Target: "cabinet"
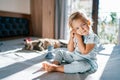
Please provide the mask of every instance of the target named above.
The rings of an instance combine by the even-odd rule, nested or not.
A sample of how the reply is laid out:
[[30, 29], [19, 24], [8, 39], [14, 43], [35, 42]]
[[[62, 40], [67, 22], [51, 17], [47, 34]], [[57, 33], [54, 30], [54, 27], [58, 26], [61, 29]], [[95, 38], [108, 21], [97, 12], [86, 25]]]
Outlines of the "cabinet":
[[55, 30], [54, 26], [54, 22], [55, 8], [55, 1], [53, 0], [31, 0], [31, 20], [32, 18], [31, 22], [32, 20], [33, 35], [38, 37], [47, 38], [54, 38], [54, 31], [55, 33], [54, 28]]

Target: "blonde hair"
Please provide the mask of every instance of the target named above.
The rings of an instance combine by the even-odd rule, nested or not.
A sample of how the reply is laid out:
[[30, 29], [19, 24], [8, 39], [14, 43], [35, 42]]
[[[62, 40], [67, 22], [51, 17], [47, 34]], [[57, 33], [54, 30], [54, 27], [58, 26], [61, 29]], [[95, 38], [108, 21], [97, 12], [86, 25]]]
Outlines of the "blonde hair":
[[92, 24], [92, 22], [85, 14], [85, 13], [78, 11], [80, 12], [75, 12], [72, 14], [71, 15], [69, 18], [69, 27], [72, 28], [73, 28], [72, 24], [73, 20], [75, 20], [79, 19], [85, 23], [89, 26], [93, 25]]

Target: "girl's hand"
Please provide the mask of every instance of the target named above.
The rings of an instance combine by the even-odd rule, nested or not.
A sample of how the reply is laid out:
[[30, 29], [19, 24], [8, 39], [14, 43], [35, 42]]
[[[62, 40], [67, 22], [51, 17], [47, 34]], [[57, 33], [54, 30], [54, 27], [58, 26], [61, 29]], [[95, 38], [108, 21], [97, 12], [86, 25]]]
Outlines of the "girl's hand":
[[76, 32], [73, 28], [70, 33], [70, 37], [74, 38], [74, 37], [76, 33]]
[[77, 33], [75, 33], [74, 37], [77, 39], [82, 37], [83, 36]]

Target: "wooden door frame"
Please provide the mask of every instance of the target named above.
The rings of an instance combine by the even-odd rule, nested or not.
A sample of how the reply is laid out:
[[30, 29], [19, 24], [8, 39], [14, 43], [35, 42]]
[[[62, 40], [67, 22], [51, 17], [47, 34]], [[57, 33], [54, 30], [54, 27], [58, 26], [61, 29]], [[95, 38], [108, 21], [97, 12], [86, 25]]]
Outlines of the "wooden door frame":
[[93, 26], [92, 27], [94, 32], [97, 34], [97, 30], [98, 20], [98, 14], [99, 4], [99, 0], [93, 0], [92, 9], [92, 14]]

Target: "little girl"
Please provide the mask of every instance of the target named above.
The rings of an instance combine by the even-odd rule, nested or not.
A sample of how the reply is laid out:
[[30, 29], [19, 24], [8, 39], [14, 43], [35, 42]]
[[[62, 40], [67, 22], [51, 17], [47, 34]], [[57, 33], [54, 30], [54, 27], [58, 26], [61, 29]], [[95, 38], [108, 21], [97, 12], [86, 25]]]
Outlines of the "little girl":
[[[80, 12], [76, 12], [72, 14], [69, 18], [69, 25], [71, 29], [69, 42], [68, 43], [68, 51], [64, 50], [59, 50], [55, 51], [55, 55], [56, 54], [53, 62], [51, 63], [43, 63], [42, 66], [43, 64], [43, 69], [46, 71], [50, 72], [55, 71], [67, 73], [84, 73], [89, 71], [94, 72], [97, 70], [96, 56], [97, 52], [97, 45], [99, 41], [99, 40], [96, 34], [94, 33], [93, 32], [91, 28], [92, 24], [92, 22], [87, 17], [84, 13]], [[63, 61], [67, 63], [68, 64], [61, 65]]]

